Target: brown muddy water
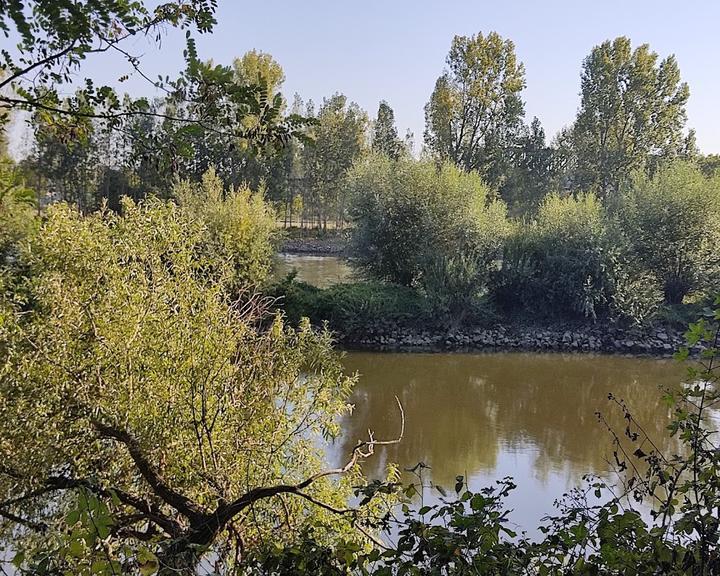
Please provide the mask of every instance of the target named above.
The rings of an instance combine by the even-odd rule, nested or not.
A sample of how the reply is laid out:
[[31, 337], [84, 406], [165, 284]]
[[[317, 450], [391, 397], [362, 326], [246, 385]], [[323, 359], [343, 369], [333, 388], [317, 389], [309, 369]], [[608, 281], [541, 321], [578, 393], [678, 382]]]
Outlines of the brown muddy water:
[[325, 288], [334, 284], [353, 281], [353, 271], [345, 259], [337, 256], [321, 256], [301, 254], [277, 253], [274, 271], [274, 277], [280, 279], [284, 277], [294, 269], [297, 271], [297, 279], [320, 288]]
[[[395, 463], [405, 470], [421, 462], [430, 467], [424, 471], [424, 482], [438, 484], [452, 492], [457, 474], [465, 476], [474, 490], [507, 476], [512, 476], [518, 486], [508, 501], [515, 527], [534, 534], [542, 517], [555, 512], [552, 503], [570, 489], [580, 485], [584, 474], [595, 474], [612, 481], [617, 479], [612, 464], [612, 438], [606, 427], [598, 421], [598, 410], [621, 436], [626, 424], [621, 410], [608, 399], [608, 393], [623, 399], [646, 431], [664, 451], [678, 450], [665, 430], [673, 411], [661, 400], [662, 389], [681, 385], [686, 369], [672, 360], [612, 356], [515, 353], [468, 354], [370, 353], [351, 352], [344, 359], [346, 370], [360, 376], [352, 398], [354, 412], [343, 421], [343, 437], [331, 448], [328, 457], [333, 464], [342, 462], [357, 440], [365, 438], [369, 427], [378, 439], [395, 438], [401, 422], [394, 397], [398, 397], [404, 408], [406, 423], [404, 438], [400, 444], [378, 447], [374, 456], [362, 465], [368, 478], [382, 478], [386, 464]], [[438, 497], [431, 489], [426, 495], [432, 500]], [[414, 478], [406, 471], [403, 478], [411, 482]]]

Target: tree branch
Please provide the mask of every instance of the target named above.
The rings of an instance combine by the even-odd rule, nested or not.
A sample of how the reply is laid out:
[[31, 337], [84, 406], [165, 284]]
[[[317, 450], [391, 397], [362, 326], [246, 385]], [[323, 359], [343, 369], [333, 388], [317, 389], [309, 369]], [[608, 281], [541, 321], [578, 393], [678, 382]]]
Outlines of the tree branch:
[[213, 521], [218, 523], [217, 529], [221, 528], [243, 510], [255, 502], [283, 493], [294, 494], [313, 502], [331, 511], [340, 511], [317, 501], [301, 491], [323, 477], [347, 474], [361, 459], [365, 459], [374, 454], [374, 446], [398, 444], [403, 439], [405, 427], [405, 417], [403, 408], [396, 395], [395, 399], [401, 415], [401, 428], [398, 437], [392, 440], [375, 440], [372, 431], [368, 432], [369, 436], [368, 440], [361, 441], [352, 449], [351, 456], [344, 466], [319, 472], [294, 485], [279, 485], [253, 489], [231, 503], [220, 506], [212, 516]]
[[32, 521], [21, 517], [0, 508], [0, 516], [17, 524], [22, 525], [36, 532], [45, 533], [48, 527], [46, 524]]
[[108, 425], [98, 421], [93, 421], [93, 425], [101, 436], [119, 441], [125, 445], [137, 469], [156, 495], [166, 503], [185, 516], [192, 522], [204, 517], [208, 514], [200, 506], [184, 495], [170, 487], [155, 468], [148, 460], [143, 452], [139, 443], [129, 432]]

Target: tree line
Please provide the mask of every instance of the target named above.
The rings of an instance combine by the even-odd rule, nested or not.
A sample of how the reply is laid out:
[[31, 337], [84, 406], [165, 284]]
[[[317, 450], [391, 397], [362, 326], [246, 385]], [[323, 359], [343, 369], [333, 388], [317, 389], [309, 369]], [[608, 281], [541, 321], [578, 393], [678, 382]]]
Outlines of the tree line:
[[[413, 134], [399, 138], [392, 108], [383, 100], [374, 119], [340, 92], [327, 97], [319, 106], [296, 95], [290, 104], [281, 93], [285, 73], [271, 55], [253, 50], [234, 60], [229, 67], [217, 67], [192, 60], [178, 79], [163, 81], [174, 89], [156, 100], [126, 98], [125, 105], [149, 111], [147, 115], [132, 115], [109, 126], [101, 119], [88, 119], [69, 136], [40, 110], [32, 116], [33, 150], [24, 163], [38, 188], [46, 189], [51, 197], [71, 201], [91, 210], [105, 199], [114, 207], [123, 194], [137, 199], [164, 193], [175, 179], [197, 180], [212, 166], [227, 185], [261, 187], [275, 205], [284, 224], [319, 228], [342, 227], [349, 222], [349, 198], [342, 182], [350, 167], [369, 152], [380, 152], [393, 159], [413, 155]], [[624, 36], [594, 47], [581, 66], [581, 104], [575, 119], [549, 142], [538, 118], [526, 122], [522, 92], [526, 84], [524, 65], [518, 61], [513, 42], [493, 33], [454, 37], [446, 61], [447, 67], [438, 79], [425, 109], [426, 126], [420, 156], [478, 173], [506, 204], [512, 216], [533, 216], [547, 193], [593, 192], [602, 199], [616, 195], [639, 170], [650, 176], [665, 161], [682, 158], [696, 163], [711, 176], [720, 164], [716, 155], [703, 156], [696, 147], [694, 130], [686, 131], [686, 105], [690, 93], [673, 55], [662, 59], [645, 44], [635, 47]], [[287, 123], [295, 128], [291, 137], [249, 146], [259, 125], [278, 127]], [[206, 74], [243, 98], [213, 98], [196, 82], [197, 70], [204, 68]], [[246, 137], [233, 136], [226, 128], [239, 125]], [[203, 120], [180, 125], [167, 116]], [[254, 81], [260, 87], [252, 94], [246, 93]]]

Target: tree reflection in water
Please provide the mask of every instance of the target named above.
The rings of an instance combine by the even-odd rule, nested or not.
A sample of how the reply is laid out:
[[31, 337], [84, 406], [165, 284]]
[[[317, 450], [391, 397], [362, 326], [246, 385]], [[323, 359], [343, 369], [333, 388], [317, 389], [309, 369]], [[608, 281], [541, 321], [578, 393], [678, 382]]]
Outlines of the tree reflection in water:
[[579, 484], [584, 474], [591, 473], [611, 477], [612, 441], [607, 429], [599, 423], [595, 413], [600, 410], [613, 428], [622, 433], [625, 427], [621, 411], [607, 400], [609, 392], [625, 400], [635, 417], [665, 452], [675, 448], [665, 429], [672, 412], [661, 400], [661, 389], [680, 385], [686, 370], [674, 361], [606, 356], [514, 353], [453, 354], [349, 353], [344, 361], [347, 371], [361, 374], [353, 397], [354, 413], [343, 421], [343, 436], [330, 451], [329, 458], [337, 463], [370, 428], [380, 437], [391, 437], [397, 432], [397, 409], [393, 396], [398, 395], [406, 413], [406, 430], [402, 443], [378, 449], [376, 456], [363, 465], [368, 477], [382, 477], [385, 464], [392, 461], [407, 469], [422, 461], [430, 467], [425, 478], [451, 489], [458, 474], [468, 477], [474, 490], [508, 474], [514, 477], [518, 486], [510, 501], [515, 520], [524, 528], [534, 528], [542, 515], [552, 512], [552, 502], [568, 489]]

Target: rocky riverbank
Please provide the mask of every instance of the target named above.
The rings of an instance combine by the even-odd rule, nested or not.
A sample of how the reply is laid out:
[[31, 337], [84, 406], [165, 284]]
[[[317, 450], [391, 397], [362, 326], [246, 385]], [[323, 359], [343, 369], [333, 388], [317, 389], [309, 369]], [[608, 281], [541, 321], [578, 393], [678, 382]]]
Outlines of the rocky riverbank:
[[670, 356], [685, 343], [682, 332], [669, 328], [658, 328], [642, 332], [623, 330], [610, 326], [567, 329], [568, 330], [499, 326], [492, 328], [468, 329], [442, 333], [396, 326], [370, 330], [361, 335], [338, 335], [342, 346], [349, 349], [415, 351], [481, 350], [494, 351], [538, 351], [587, 352], [638, 355]]
[[280, 249], [280, 252], [295, 254], [318, 255], [341, 255], [346, 251], [347, 242], [345, 237], [335, 236], [324, 238], [313, 237], [303, 238], [289, 238], [285, 240]]

